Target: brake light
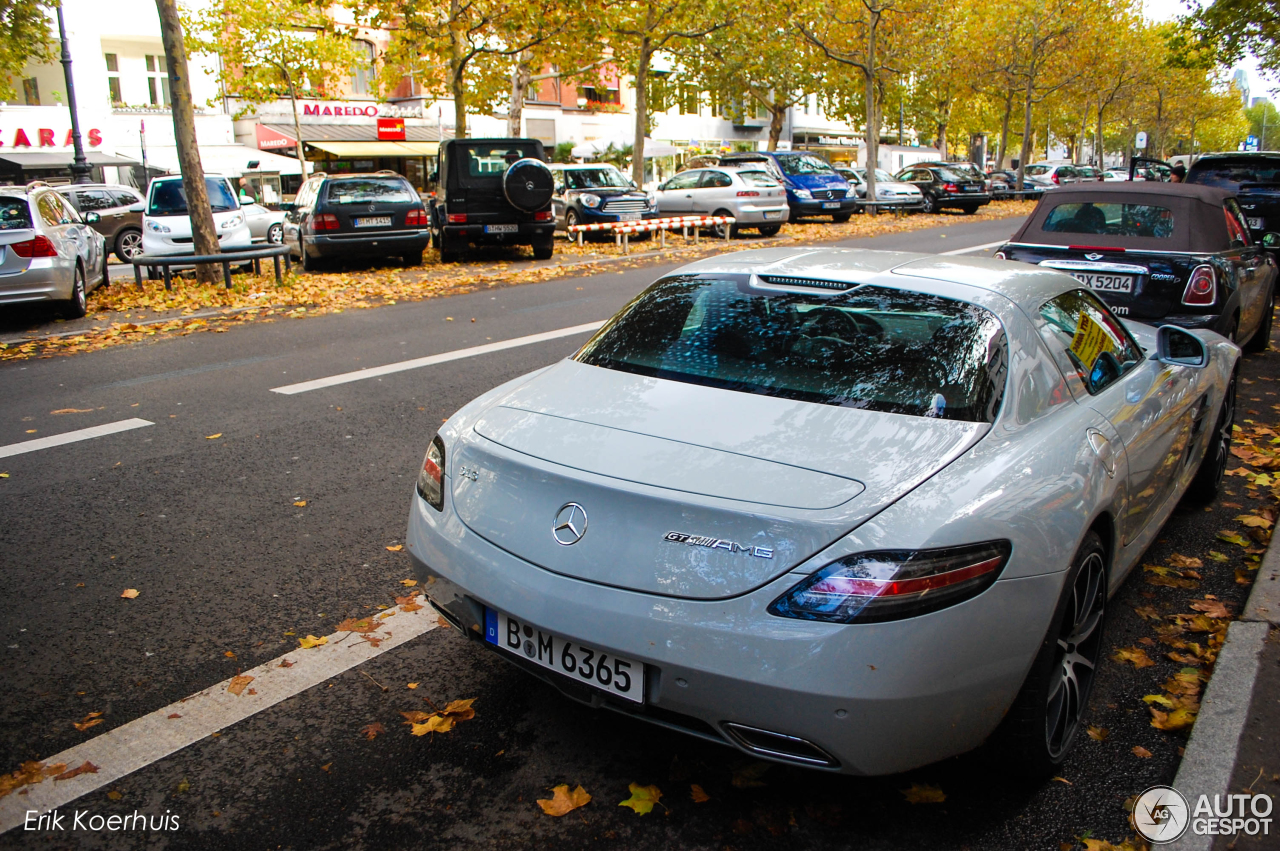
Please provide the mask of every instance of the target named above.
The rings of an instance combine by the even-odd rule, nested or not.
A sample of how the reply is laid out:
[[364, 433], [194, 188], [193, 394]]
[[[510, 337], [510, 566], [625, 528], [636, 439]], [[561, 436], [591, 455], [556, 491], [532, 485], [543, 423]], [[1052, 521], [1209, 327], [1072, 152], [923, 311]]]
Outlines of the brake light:
[[1192, 306], [1208, 306], [1216, 303], [1216, 274], [1214, 268], [1209, 265], [1200, 265], [1193, 270], [1183, 294], [1182, 304]]
[[943, 188], [945, 192], [954, 192], [958, 191], [958, 187], [952, 183], [944, 184]]
[[465, 224], [467, 221], [467, 214], [463, 213], [454, 213], [448, 214], [447, 219], [448, 223], [453, 224]]
[[437, 435], [433, 440], [428, 449], [424, 458], [423, 466], [418, 478], [416, 488], [418, 494], [430, 505], [437, 510], [443, 510], [443, 473], [445, 462], [445, 451], [442, 439]]
[[757, 197], [761, 194], [757, 191], [737, 191], [737, 197]]
[[535, 221], [553, 221], [553, 212], [549, 210], [544, 211], [535, 212]]
[[1012, 551], [1008, 541], [995, 541], [971, 546], [914, 551], [898, 550], [863, 553], [842, 558], [802, 581], [771, 604], [768, 611], [775, 616], [839, 623], [870, 623], [897, 620], [925, 614], [963, 602], [980, 594], [996, 582]]
[[326, 213], [315, 215], [311, 220], [311, 231], [316, 232], [338, 230], [340, 225], [336, 215]]
[[1058, 173], [1051, 174], [1051, 179], [1054, 184], [1059, 184], [1061, 183]]
[[57, 252], [51, 241], [43, 235], [38, 235], [30, 240], [13, 244], [9, 246], [18, 257], [29, 258], [57, 257]]
[[428, 223], [428, 216], [424, 210], [414, 209], [407, 212], [405, 222], [405, 226], [426, 226]]

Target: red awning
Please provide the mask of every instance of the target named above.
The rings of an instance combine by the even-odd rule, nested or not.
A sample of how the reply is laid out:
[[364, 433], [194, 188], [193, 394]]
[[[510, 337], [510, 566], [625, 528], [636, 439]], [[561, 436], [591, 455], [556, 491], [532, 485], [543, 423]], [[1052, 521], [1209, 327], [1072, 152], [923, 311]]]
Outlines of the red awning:
[[296, 147], [297, 143], [295, 138], [258, 123], [255, 127], [255, 135], [258, 149], [269, 151]]

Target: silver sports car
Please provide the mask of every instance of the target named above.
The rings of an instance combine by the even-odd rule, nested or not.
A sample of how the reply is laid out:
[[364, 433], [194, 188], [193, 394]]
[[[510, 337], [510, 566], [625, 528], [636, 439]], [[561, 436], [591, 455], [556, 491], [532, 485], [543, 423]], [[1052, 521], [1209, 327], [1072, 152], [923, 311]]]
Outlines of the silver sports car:
[[970, 750], [990, 737], [1018, 769], [1040, 774], [1061, 763], [1077, 736], [1099, 658], [1107, 602], [1182, 498], [1212, 499], [1221, 483], [1231, 439], [1238, 348], [1213, 332], [1121, 322], [1091, 293], [1063, 273], [999, 261], [840, 249], [785, 248], [728, 254], [682, 267], [644, 290], [571, 358], [502, 385], [461, 408], [430, 442], [409, 514], [408, 546], [430, 602], [467, 635], [572, 697], [782, 762], [858, 774], [898, 772]]

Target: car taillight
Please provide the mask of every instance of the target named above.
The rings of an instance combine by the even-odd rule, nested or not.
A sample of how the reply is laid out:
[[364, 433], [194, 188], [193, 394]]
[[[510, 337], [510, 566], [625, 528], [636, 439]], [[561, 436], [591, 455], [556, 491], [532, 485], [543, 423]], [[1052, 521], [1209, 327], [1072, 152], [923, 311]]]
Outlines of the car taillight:
[[26, 258], [57, 257], [57, 252], [51, 241], [43, 235], [38, 235], [30, 240], [13, 244], [9, 246], [17, 256]]
[[467, 220], [467, 214], [463, 213], [452, 213], [447, 215], [447, 220], [449, 224], [466, 224]]
[[428, 449], [424, 458], [423, 466], [418, 478], [416, 488], [418, 494], [430, 505], [437, 510], [443, 510], [443, 480], [445, 460], [445, 449], [441, 438], [437, 435], [433, 440]]
[[317, 214], [311, 220], [311, 231], [316, 232], [334, 230], [339, 230], [340, 224], [335, 214]]
[[553, 221], [553, 212], [550, 210], [535, 212], [535, 221]]
[[1216, 303], [1216, 273], [1211, 265], [1200, 265], [1193, 270], [1183, 294], [1182, 304], [1192, 306], [1207, 306]]
[[956, 192], [958, 188], [954, 183], [948, 183], [944, 184], [943, 188], [945, 192]]
[[1052, 182], [1060, 185], [1060, 179], [1058, 174], [1054, 172], [1051, 176]]
[[776, 616], [836, 623], [872, 623], [896, 620], [927, 614], [968, 600], [982, 593], [996, 581], [1008, 560], [1012, 548], [1008, 541], [995, 541], [971, 546], [913, 551], [897, 550], [862, 553], [842, 558], [802, 581], [771, 604], [768, 611]]
[[994, 259], [1004, 260], [1008, 258], [1003, 251], [999, 251], [994, 254]]
[[737, 191], [737, 197], [757, 197], [761, 194], [757, 191]]
[[428, 216], [424, 210], [415, 209], [407, 212], [405, 219], [405, 226], [426, 226], [428, 223]]

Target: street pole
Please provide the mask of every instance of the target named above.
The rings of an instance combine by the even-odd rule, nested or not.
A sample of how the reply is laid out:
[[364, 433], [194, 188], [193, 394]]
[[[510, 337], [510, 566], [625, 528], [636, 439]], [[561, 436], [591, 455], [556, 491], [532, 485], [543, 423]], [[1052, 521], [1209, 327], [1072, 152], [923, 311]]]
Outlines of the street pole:
[[87, 184], [92, 182], [92, 167], [87, 161], [83, 149], [79, 126], [72, 71], [72, 63], [65, 26], [62, 6], [60, 2], [57, 7], [57, 16], [61, 49], [61, 62], [63, 66], [70, 114], [71, 131], [73, 147], [73, 162], [70, 168], [73, 184]]

